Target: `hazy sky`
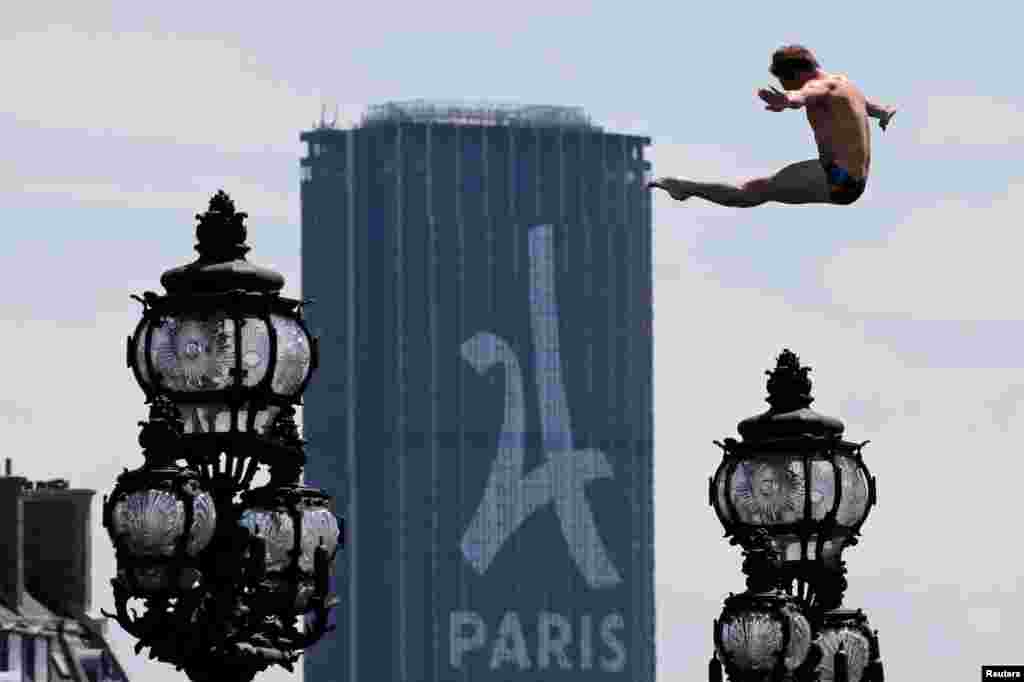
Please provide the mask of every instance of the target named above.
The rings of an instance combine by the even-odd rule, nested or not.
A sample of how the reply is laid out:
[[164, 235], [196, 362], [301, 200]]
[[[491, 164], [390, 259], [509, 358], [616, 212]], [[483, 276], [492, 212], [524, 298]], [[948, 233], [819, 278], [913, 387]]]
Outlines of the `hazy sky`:
[[[146, 417], [142, 394], [125, 365], [125, 342], [142, 310], [128, 295], [158, 289], [160, 272], [193, 259], [194, 216], [221, 186], [249, 213], [250, 259], [287, 275], [286, 295], [299, 296], [299, 132], [318, 118], [322, 101], [354, 120], [368, 103], [417, 97], [484, 98], [582, 106], [610, 131], [650, 135], [654, 173], [713, 179], [747, 178], [817, 155], [802, 112], [766, 113], [753, 91], [769, 83], [769, 54], [782, 43], [802, 41], [816, 51], [824, 68], [848, 74], [872, 98], [900, 109], [886, 134], [873, 125], [873, 169], [867, 192], [854, 206], [719, 208], [696, 199], [680, 205], [658, 193], [654, 201], [658, 660], [660, 680], [705, 680], [712, 622], [728, 592], [743, 590], [739, 551], [724, 541], [705, 491], [721, 456], [710, 441], [736, 435], [736, 422], [766, 408], [763, 372], [787, 346], [813, 367], [815, 409], [845, 420], [849, 440], [870, 440], [865, 459], [879, 483], [879, 504], [865, 526], [862, 543], [847, 553], [850, 586], [845, 604], [864, 609], [879, 633], [889, 679], [971, 680], [982, 664], [1021, 663], [1018, 632], [1024, 631], [1019, 514], [1024, 387], [1020, 216], [1024, 209], [1024, 106], [1016, 54], [1024, 12], [1012, 3], [827, 3], [597, 3], [520, 1], [515, 3], [164, 3], [159, 14], [141, 8], [148, 3], [20, 3], [0, 20], [0, 63], [4, 64], [0, 175], [0, 218], [6, 247], [0, 253], [0, 323], [6, 359], [0, 414], [7, 417], [4, 442], [18, 474], [38, 479], [67, 475], [73, 486], [94, 488], [94, 609], [112, 608], [113, 549], [99, 523], [100, 499], [123, 468], [141, 465], [135, 422]], [[115, 646], [134, 680], [182, 680], [184, 675], [130, 652], [132, 642], [112, 623]], [[291, 677], [280, 670], [258, 678], [267, 682]]]

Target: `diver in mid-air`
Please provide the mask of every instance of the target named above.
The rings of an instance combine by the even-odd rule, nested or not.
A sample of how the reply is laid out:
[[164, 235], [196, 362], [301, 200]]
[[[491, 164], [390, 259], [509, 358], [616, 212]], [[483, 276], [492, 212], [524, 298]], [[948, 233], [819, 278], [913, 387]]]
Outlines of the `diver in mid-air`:
[[896, 108], [880, 106], [868, 100], [846, 76], [824, 72], [812, 52], [801, 44], [779, 48], [772, 56], [770, 73], [779, 79], [784, 91], [772, 87], [759, 89], [756, 94], [766, 103], [766, 109], [775, 112], [791, 109], [805, 108], [819, 151], [819, 158], [792, 164], [769, 177], [753, 179], [739, 185], [699, 182], [664, 176], [647, 184], [662, 189], [679, 202], [694, 196], [728, 207], [753, 207], [772, 201], [788, 204], [809, 204], [826, 203], [848, 205], [856, 201], [865, 190], [870, 167], [870, 144], [869, 117], [877, 118], [883, 132], [895, 113]]

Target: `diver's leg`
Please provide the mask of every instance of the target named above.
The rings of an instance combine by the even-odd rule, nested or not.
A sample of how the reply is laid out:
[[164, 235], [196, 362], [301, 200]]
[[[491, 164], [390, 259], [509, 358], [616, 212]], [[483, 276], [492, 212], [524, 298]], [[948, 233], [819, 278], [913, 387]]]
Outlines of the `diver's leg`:
[[688, 181], [674, 178], [661, 178], [650, 183], [649, 186], [664, 189], [675, 199], [682, 201], [692, 196], [700, 197], [717, 204], [732, 207], [754, 207], [770, 201], [789, 204], [830, 203], [830, 193], [826, 175], [819, 159], [790, 164], [772, 176], [750, 180], [739, 185]]

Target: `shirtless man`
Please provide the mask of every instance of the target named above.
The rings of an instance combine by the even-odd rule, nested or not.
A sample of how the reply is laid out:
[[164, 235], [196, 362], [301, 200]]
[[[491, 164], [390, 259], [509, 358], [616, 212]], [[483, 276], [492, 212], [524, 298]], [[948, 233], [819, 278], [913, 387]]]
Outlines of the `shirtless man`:
[[696, 196], [724, 206], [737, 207], [753, 207], [771, 201], [789, 204], [829, 203], [847, 205], [857, 200], [865, 189], [870, 167], [870, 136], [868, 117], [877, 118], [883, 132], [895, 113], [895, 108], [880, 106], [867, 100], [861, 91], [844, 76], [823, 72], [811, 51], [799, 44], [781, 47], [773, 54], [770, 73], [778, 78], [785, 92], [772, 87], [758, 90], [757, 94], [766, 104], [766, 109], [775, 112], [804, 107], [818, 146], [819, 158], [792, 164], [769, 177], [750, 180], [738, 186], [728, 184], [697, 182], [674, 178], [660, 178], [647, 185], [663, 189], [679, 201]]

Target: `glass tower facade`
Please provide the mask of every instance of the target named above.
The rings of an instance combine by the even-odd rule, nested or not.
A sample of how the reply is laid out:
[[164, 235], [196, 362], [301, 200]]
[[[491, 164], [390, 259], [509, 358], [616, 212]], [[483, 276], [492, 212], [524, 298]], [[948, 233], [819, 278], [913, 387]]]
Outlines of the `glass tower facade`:
[[344, 131], [323, 125], [302, 133], [302, 284], [308, 322], [321, 344], [321, 367], [305, 396], [306, 484], [329, 491], [346, 520], [347, 544], [338, 554], [333, 590], [342, 599], [332, 618], [338, 628], [304, 655], [306, 682], [652, 681], [654, 674], [651, 199], [646, 187], [648, 138], [608, 133], [593, 125], [580, 110], [557, 107], [466, 106], [423, 101], [373, 106], [360, 124]]

